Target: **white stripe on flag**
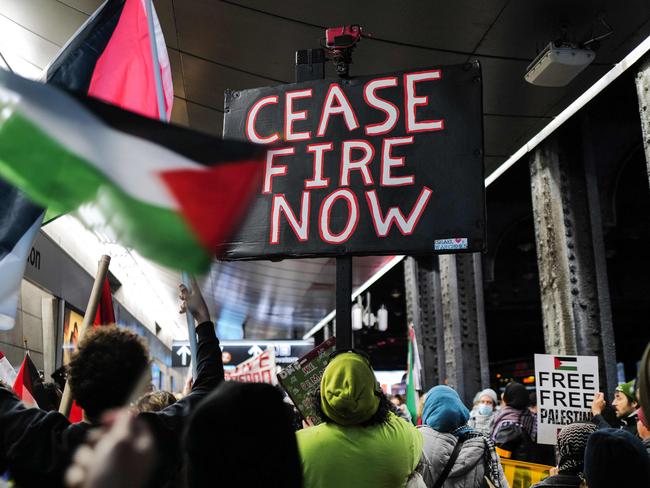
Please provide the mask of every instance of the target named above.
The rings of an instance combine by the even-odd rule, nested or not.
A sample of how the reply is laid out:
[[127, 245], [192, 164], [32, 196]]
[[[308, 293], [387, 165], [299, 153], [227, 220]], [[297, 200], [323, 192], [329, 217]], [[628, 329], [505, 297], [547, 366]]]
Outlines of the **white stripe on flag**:
[[0, 262], [0, 300], [0, 330], [9, 330], [13, 328], [15, 320], [21, 283], [30, 251], [38, 231], [41, 225], [43, 215], [42, 213], [34, 223], [20, 239], [12, 250]]
[[187, 169], [205, 169], [205, 167], [177, 153], [155, 143], [110, 128], [75, 100], [54, 87], [30, 81], [0, 70], [0, 106], [0, 119], [9, 117], [14, 110], [19, 112], [69, 151], [86, 161], [102, 173], [128, 194], [149, 204], [177, 210], [179, 205], [159, 176], [160, 171]]

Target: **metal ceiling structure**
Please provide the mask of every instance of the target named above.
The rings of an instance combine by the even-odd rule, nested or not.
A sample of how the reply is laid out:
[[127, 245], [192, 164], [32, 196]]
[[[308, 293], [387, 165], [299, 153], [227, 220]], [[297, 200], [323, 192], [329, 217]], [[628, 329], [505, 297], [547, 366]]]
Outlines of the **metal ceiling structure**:
[[[510, 0], [441, 2], [396, 2], [381, 0], [370, 3], [335, 0], [328, 2], [237, 0], [158, 0], [154, 1], [166, 39], [174, 77], [175, 103], [171, 121], [214, 134], [222, 132], [224, 88], [241, 89], [293, 82], [295, 50], [318, 47], [326, 27], [354, 23], [362, 24], [366, 35], [354, 53], [351, 75], [365, 75], [442, 64], [459, 64], [475, 58], [482, 63], [484, 87], [485, 171], [488, 175], [650, 34], [650, 2], [637, 0], [627, 2], [538, 0], [519, 2]], [[334, 260], [326, 258], [275, 262], [215, 263], [203, 287], [226, 337], [236, 337], [244, 327], [248, 337], [287, 337], [301, 335], [334, 308]], [[26, 74], [36, 76], [100, 2], [96, 0], [4, 0], [0, 5], [0, 50], [9, 61], [22, 65]], [[530, 85], [523, 80], [526, 67], [546, 44], [561, 37], [580, 43], [606, 32], [602, 19], [613, 28], [613, 34], [599, 43], [595, 61], [565, 88], [546, 88]], [[355, 258], [354, 287], [358, 287], [390, 258]], [[173, 299], [176, 274], [159, 269]]]

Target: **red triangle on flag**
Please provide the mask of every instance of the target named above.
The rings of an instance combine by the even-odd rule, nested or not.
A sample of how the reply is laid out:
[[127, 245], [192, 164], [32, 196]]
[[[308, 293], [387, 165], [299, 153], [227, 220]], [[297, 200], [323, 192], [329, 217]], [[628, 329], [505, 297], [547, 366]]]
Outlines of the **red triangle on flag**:
[[184, 217], [198, 239], [208, 252], [218, 254], [225, 249], [219, 249], [233, 234], [242, 216], [242, 212], [248, 207], [248, 199], [252, 198], [258, 182], [258, 176], [262, 167], [258, 160], [223, 163], [197, 170], [184, 169], [167, 171], [160, 173], [162, 179], [178, 202]]
[[38, 371], [27, 352], [14, 382], [13, 388], [16, 394], [23, 402], [27, 407], [39, 407], [34, 397], [34, 384], [39, 380]]
[[105, 278], [102, 289], [102, 292], [93, 324], [94, 326], [112, 324], [116, 322], [110, 286], [108, 278]]

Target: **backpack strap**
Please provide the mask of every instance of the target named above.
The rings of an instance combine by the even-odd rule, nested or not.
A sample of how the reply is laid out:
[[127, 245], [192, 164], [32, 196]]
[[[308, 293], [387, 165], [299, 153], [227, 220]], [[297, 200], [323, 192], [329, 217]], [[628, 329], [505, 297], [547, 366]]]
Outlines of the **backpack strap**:
[[463, 442], [459, 438], [445, 467], [436, 482], [433, 486], [433, 488], [441, 488], [447, 479], [452, 468], [460, 452]]

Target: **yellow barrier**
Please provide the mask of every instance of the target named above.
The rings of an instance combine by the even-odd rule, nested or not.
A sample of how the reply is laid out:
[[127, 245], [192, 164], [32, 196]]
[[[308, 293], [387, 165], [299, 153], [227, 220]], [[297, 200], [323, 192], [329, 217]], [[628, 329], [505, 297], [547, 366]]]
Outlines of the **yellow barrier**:
[[500, 458], [505, 477], [509, 484], [510, 488], [527, 488], [549, 476], [549, 470], [553, 467], [544, 465], [508, 459]]

